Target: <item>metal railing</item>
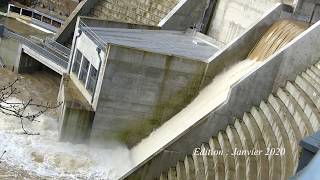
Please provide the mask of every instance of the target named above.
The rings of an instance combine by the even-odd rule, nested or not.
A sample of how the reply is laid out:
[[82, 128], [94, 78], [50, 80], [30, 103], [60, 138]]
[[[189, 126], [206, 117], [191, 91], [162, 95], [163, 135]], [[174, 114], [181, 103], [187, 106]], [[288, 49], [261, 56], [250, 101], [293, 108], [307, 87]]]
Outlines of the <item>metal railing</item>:
[[57, 42], [53, 39], [49, 37], [48, 36], [45, 40], [45, 44], [46, 46], [55, 50], [58, 52], [62, 53], [62, 55], [63, 55], [68, 58], [69, 58], [71, 50], [68, 48]]
[[14, 39], [27, 46], [28, 47], [41, 55], [46, 58], [65, 69], [67, 69], [69, 60], [68, 58], [63, 56], [57, 52], [48, 49], [45, 45], [36, 43], [33, 41], [27, 38], [17, 34], [13, 32], [6, 29], [4, 31], [4, 36], [8, 38]]
[[100, 38], [99, 37], [95, 32], [82, 21], [80, 19], [79, 26], [80, 30], [84, 33], [96, 43], [100, 46], [103, 47], [104, 47], [108, 44], [105, 42]]

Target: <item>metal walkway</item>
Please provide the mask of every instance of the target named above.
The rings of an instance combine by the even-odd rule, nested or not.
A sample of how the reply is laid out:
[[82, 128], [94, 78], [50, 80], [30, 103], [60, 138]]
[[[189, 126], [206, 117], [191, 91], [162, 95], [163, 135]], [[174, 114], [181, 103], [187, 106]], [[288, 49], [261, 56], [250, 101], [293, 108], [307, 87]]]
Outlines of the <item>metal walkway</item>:
[[70, 49], [69, 49], [58, 43], [53, 40], [47, 38], [44, 42], [35, 42], [37, 41], [22, 36], [11, 31], [7, 29], [4, 29], [3, 35], [4, 37], [14, 39], [18, 41], [22, 44], [23, 52], [24, 52], [38, 61], [53, 70], [62, 75], [62, 74], [67, 72], [68, 63], [69, 61]]

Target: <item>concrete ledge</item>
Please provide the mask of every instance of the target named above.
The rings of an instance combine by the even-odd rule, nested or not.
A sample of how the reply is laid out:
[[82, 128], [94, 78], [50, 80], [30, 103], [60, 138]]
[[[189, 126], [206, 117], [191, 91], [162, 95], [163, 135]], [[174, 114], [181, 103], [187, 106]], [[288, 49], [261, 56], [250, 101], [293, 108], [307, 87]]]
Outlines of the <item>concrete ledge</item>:
[[[202, 29], [202, 24], [205, 18], [205, 12], [209, 9], [210, 13], [206, 15], [206, 16], [210, 16], [214, 13], [212, 13], [211, 9], [215, 9], [213, 8], [216, 7], [211, 5], [215, 5], [216, 0], [181, 0], [175, 7], [172, 11], [170, 11], [168, 15], [162, 19], [158, 26], [161, 26], [161, 29], [170, 30], [174, 30], [183, 31], [187, 29], [188, 28], [195, 26], [195, 25]], [[206, 22], [205, 26], [205, 28], [209, 22], [210, 21]], [[207, 18], [208, 20], [211, 18]]]
[[94, 27], [113, 28], [117, 28], [136, 29], [143, 29], [156, 30], [160, 30], [160, 27], [154, 26], [145, 25], [130, 23], [120, 22], [114, 21], [110, 21], [103, 19], [90, 17], [82, 16], [78, 16], [79, 20], [86, 24], [89, 27]]
[[242, 60], [247, 58], [247, 56], [256, 43], [273, 23], [280, 18], [283, 12], [289, 12], [293, 10], [291, 6], [282, 4], [278, 4], [276, 7], [267, 13], [259, 20], [246, 31], [241, 35], [233, 41], [228, 44], [208, 60], [209, 64], [207, 68], [206, 76], [203, 81], [202, 87], [205, 87], [216, 75], [220, 73], [226, 68]]

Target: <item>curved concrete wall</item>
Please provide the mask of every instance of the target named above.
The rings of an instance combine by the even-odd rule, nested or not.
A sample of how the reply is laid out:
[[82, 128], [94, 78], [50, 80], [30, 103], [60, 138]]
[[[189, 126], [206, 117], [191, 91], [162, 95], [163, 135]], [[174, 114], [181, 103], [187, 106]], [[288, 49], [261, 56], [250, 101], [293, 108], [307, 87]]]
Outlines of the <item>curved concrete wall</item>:
[[[320, 129], [320, 115], [317, 102], [319, 97], [313, 95], [319, 93], [320, 88], [319, 81], [320, 76], [319, 62], [300, 75], [296, 77], [295, 81], [287, 83], [285, 87], [279, 89], [261, 102], [259, 106], [253, 106], [249, 111], [245, 112], [241, 119], [237, 119], [224, 130], [220, 131], [217, 136], [212, 137], [208, 142], [202, 144], [193, 151], [193, 156], [186, 154], [184, 161], [178, 162], [175, 167], [170, 168], [168, 172], [163, 172], [160, 177], [182, 180], [183, 179], [246, 179], [250, 180], [263, 179], [276, 179], [287, 180], [295, 173], [299, 162], [300, 151], [299, 142], [305, 137], [314, 133]], [[242, 153], [249, 150], [253, 152]]]

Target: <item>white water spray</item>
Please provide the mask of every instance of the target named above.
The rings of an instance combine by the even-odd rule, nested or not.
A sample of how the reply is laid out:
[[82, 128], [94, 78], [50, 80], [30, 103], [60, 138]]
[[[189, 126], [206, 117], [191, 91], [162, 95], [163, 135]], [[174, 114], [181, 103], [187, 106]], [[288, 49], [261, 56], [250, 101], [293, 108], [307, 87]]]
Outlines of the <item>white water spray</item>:
[[[131, 168], [131, 164], [129, 154], [129, 150], [123, 145], [115, 143], [109, 144], [107, 149], [96, 148], [86, 145], [77, 145], [65, 142], [58, 142], [58, 124], [57, 120], [44, 114], [38, 120], [41, 122], [25, 123], [26, 129], [32, 132], [39, 132], [40, 136], [30, 136], [23, 134], [19, 119], [13, 117], [0, 114], [0, 152], [6, 151], [6, 152], [2, 160], [12, 167], [21, 169], [36, 176], [57, 179], [80, 179], [115, 179]], [[9, 101], [19, 102], [19, 99], [12, 99]]]

